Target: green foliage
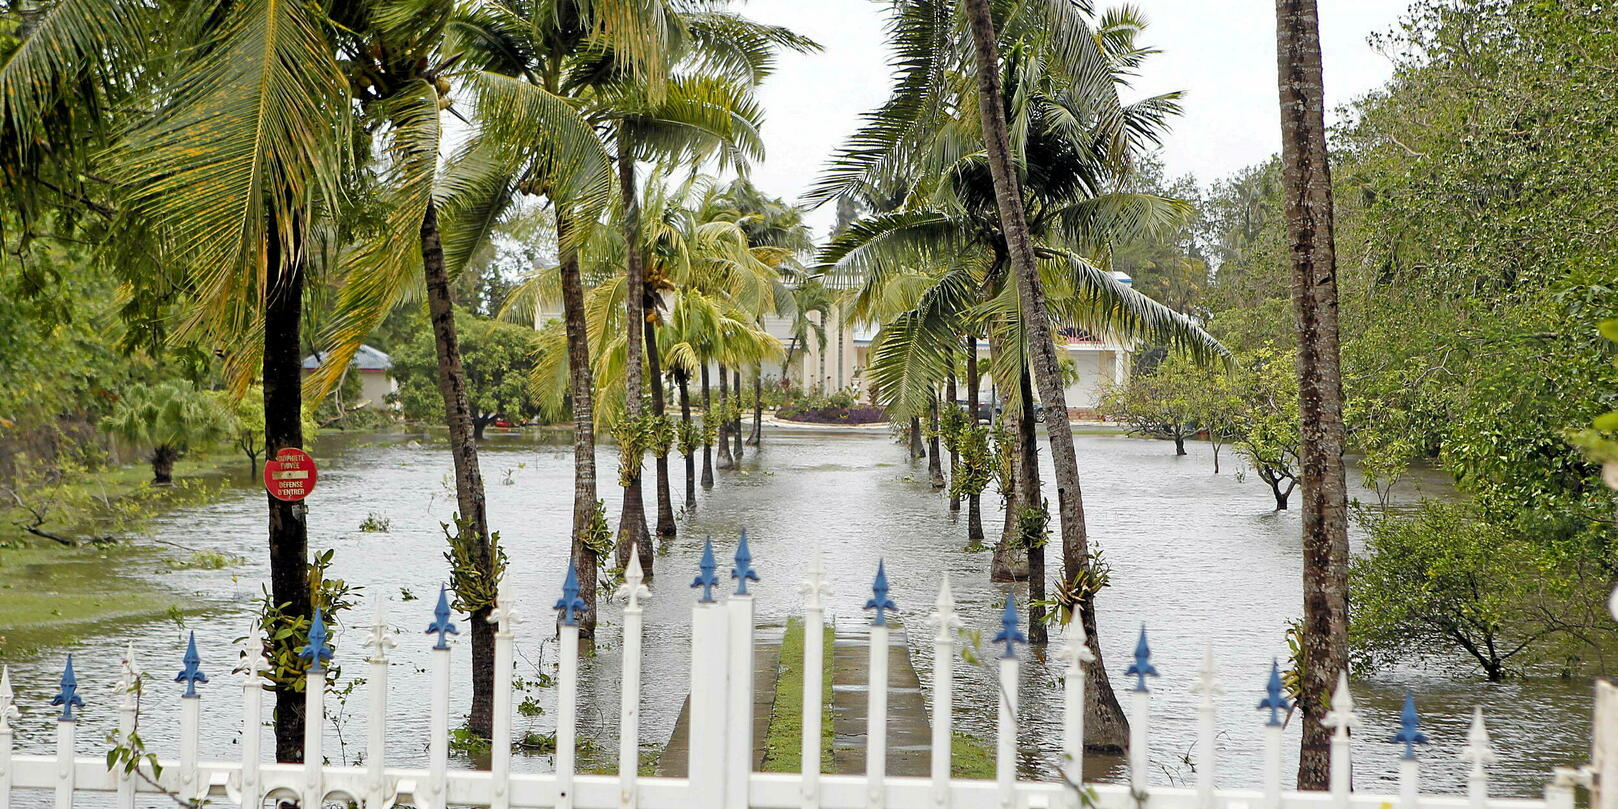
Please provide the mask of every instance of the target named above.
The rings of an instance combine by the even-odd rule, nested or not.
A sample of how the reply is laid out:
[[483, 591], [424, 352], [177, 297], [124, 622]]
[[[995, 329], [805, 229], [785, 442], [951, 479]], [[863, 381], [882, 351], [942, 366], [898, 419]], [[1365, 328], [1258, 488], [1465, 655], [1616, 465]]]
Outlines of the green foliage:
[[1567, 653], [1576, 636], [1592, 632], [1608, 634], [1609, 618], [1588, 605], [1599, 605], [1606, 588], [1577, 568], [1577, 561], [1557, 558], [1508, 528], [1485, 519], [1474, 506], [1426, 501], [1412, 514], [1385, 513], [1370, 517], [1367, 553], [1352, 565], [1351, 642], [1362, 665], [1372, 668], [1386, 666], [1413, 655], [1447, 651], [1472, 658], [1490, 680], [1498, 680], [1523, 665]]
[[376, 512], [370, 512], [361, 522], [359, 526], [359, 531], [367, 533], [386, 533], [390, 531], [391, 525], [391, 520], [387, 517]]
[[703, 446], [705, 434], [705, 419], [700, 418], [693, 421], [679, 420], [675, 422], [677, 446], [681, 455], [691, 455]]
[[449, 585], [454, 594], [453, 608], [471, 615], [497, 605], [498, 588], [507, 567], [507, 556], [500, 542], [498, 532], [491, 532], [486, 547], [471, 522], [456, 515], [454, 531], [449, 524], [440, 524], [450, 548], [444, 552], [444, 559], [449, 563], [451, 573]]
[[1234, 447], [1275, 494], [1277, 508], [1285, 508], [1287, 498], [1297, 483], [1299, 446], [1300, 442], [1296, 376], [1292, 356], [1271, 345], [1266, 346], [1238, 358], [1241, 369], [1238, 387], [1237, 409], [1230, 419]]
[[585, 547], [599, 559], [610, 558], [614, 550], [615, 540], [613, 532], [608, 522], [604, 501], [598, 500], [593, 507], [589, 521], [585, 527], [581, 538]]
[[[981, 494], [994, 476], [995, 455], [990, 445], [989, 428], [968, 418], [969, 423], [955, 429], [955, 443], [959, 458], [959, 463], [950, 481], [952, 495], [958, 497], [969, 497]], [[954, 412], [965, 412], [957, 408], [948, 408]]]
[[[534, 333], [532, 328], [480, 318], [465, 311], [456, 311], [456, 324], [467, 385], [467, 395], [475, 423], [480, 429], [501, 415], [515, 422], [526, 421], [538, 412], [538, 405], [528, 386], [528, 379], [533, 367]], [[443, 400], [438, 387], [438, 367], [434, 338], [430, 330], [424, 328], [417, 331], [391, 355], [393, 360], [392, 374], [399, 385], [397, 400], [408, 418], [440, 424], [444, 417]]]
[[998, 493], [1003, 503], [1009, 504], [1015, 493], [1015, 469], [1018, 462], [1016, 437], [1006, 425], [1003, 417], [987, 429], [992, 449], [991, 467]]
[[640, 478], [645, 455], [650, 451], [657, 457], [666, 457], [674, 438], [671, 421], [667, 417], [654, 415], [648, 409], [638, 418], [621, 418], [612, 426], [612, 433], [619, 449], [619, 486], [627, 487]]
[[155, 385], [136, 385], [127, 389], [101, 425], [104, 430], [132, 444], [152, 448], [151, 459], [158, 482], [167, 482], [169, 464], [189, 450], [205, 448], [224, 439], [230, 432], [233, 416], [222, 408], [213, 396], [187, 383], [166, 382]]
[[[307, 645], [311, 621], [309, 616], [291, 614], [289, 604], [274, 604], [266, 585], [259, 618], [265, 636], [264, 649], [270, 667], [263, 673], [267, 686], [288, 687], [295, 691], [304, 691], [310, 661], [300, 658], [297, 650]], [[335, 551], [329, 549], [315, 554], [307, 568], [313, 608], [321, 611], [325, 623], [333, 629], [341, 626], [343, 613], [352, 607], [359, 587], [351, 586], [344, 580], [327, 576]], [[334, 688], [340, 677], [340, 669], [328, 663], [327, 685]]]

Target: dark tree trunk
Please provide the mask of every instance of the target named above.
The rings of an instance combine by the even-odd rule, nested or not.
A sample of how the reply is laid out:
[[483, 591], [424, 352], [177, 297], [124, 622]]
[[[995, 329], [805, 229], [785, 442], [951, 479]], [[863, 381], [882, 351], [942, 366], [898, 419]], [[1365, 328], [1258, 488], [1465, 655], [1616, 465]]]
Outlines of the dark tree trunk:
[[732, 370], [733, 399], [737, 408], [737, 414], [732, 426], [732, 434], [734, 459], [738, 466], [743, 458], [744, 452], [743, 444], [741, 407], [743, 403], [740, 370]]
[[1188, 455], [1185, 449], [1185, 436], [1181, 433], [1176, 433], [1173, 437], [1175, 448], [1176, 457]]
[[710, 383], [710, 373], [705, 359], [700, 368], [701, 403], [705, 428], [704, 433], [702, 451], [703, 458], [702, 467], [701, 484], [706, 490], [714, 485], [714, 469], [713, 446], [707, 435], [706, 425], [713, 423], [714, 412], [711, 406]]
[[[624, 202], [623, 230], [626, 258], [625, 405], [624, 418], [633, 422], [641, 418], [643, 389], [642, 350], [645, 317], [644, 304], [644, 271], [638, 243], [640, 210], [636, 192], [633, 155], [625, 127], [619, 127], [617, 163], [620, 193]], [[628, 466], [620, 519], [616, 552], [618, 568], [626, 568], [632, 547], [649, 551], [643, 492], [641, 458], [631, 458]], [[643, 565], [651, 557], [643, 555]]]
[[475, 441], [481, 442], [485, 436], [487, 426], [492, 422], [492, 418], [484, 418], [480, 417], [473, 420], [473, 437]]
[[[735, 462], [731, 449], [729, 434], [732, 424], [731, 420], [727, 418], [719, 423], [717, 436], [718, 450], [718, 458], [717, 467], [722, 470], [734, 469]], [[728, 381], [729, 373], [723, 365], [719, 365], [717, 369], [718, 385], [718, 407], [721, 411], [726, 410], [728, 398]]]
[[761, 445], [762, 425], [762, 379], [761, 368], [755, 368], [753, 376], [753, 389], [754, 399], [752, 432], [746, 443], [755, 446]]
[[[668, 453], [664, 452], [654, 457], [657, 509], [656, 534], [661, 539], [673, 539], [677, 532], [670, 490], [670, 477]], [[652, 318], [647, 317], [644, 327], [652, 414], [661, 421], [666, 414], [666, 407], [660, 355], [656, 340], [655, 325]], [[643, 569], [649, 577], [652, 570], [652, 552], [651, 543], [644, 543], [641, 548], [641, 562]], [[653, 311], [654, 302], [648, 294], [647, 311]]]
[[[1018, 418], [1020, 475], [1023, 501], [1020, 507], [1026, 510], [1045, 510], [1038, 459], [1038, 443], [1031, 382], [1029, 371], [1026, 364], [1018, 377], [1023, 405]], [[1028, 563], [1028, 595], [1027, 604], [1029, 625], [1027, 636], [1032, 644], [1043, 644], [1048, 641], [1044, 612], [1046, 572], [1044, 537], [1023, 537]]]
[[[1011, 479], [1009, 496], [1002, 497], [1003, 515], [1002, 530], [991, 561], [990, 578], [992, 582], [1005, 582], [1027, 580], [1027, 559], [1021, 548], [1015, 528], [1015, 518], [1020, 504], [1024, 499], [1022, 492], [1023, 484], [1022, 465], [1014, 460], [1009, 469]], [[1012, 443], [1011, 450], [1016, 460], [1024, 454], [1020, 444], [1020, 434], [1014, 425], [1008, 425], [1007, 420], [1016, 417], [1016, 411], [1010, 407], [1001, 409], [997, 419], [1000, 429], [1009, 429]], [[990, 332], [989, 337], [992, 357], [1008, 349], [996, 332]]]
[[[1058, 359], [1053, 341], [1045, 336], [1050, 319], [1035, 258], [1018, 178], [1012, 160], [999, 79], [998, 45], [987, 0], [967, 0], [967, 15], [975, 53], [980, 117], [1002, 230], [1017, 282], [1021, 315], [1029, 327], [1029, 359], [1044, 412], [1058, 498], [1064, 581], [1074, 581], [1090, 563], [1079, 473]], [[1095, 656], [1086, 703], [1086, 745], [1094, 750], [1117, 750], [1127, 747], [1129, 726], [1108, 679], [1097, 632], [1090, 632], [1088, 646]], [[1094, 595], [1086, 595], [1078, 606], [1087, 626], [1094, 622]]]
[[597, 620], [596, 601], [598, 558], [587, 542], [589, 527], [599, 505], [597, 498], [593, 403], [593, 383], [583, 289], [577, 253], [567, 246], [572, 224], [562, 205], [557, 205], [557, 241], [561, 247], [560, 272], [568, 355], [570, 393], [573, 422], [575, 483], [572, 531], [572, 559], [580, 586], [580, 596], [589, 608], [580, 618], [580, 638], [593, 638]]
[[[957, 407], [956, 403], [958, 394], [954, 369], [953, 352], [951, 352], [950, 369], [946, 379], [946, 406], [952, 408]], [[959, 468], [959, 457], [957, 448], [950, 448], [949, 453], [949, 475], [952, 483], [958, 474]], [[960, 497], [952, 485], [949, 494], [949, 510], [953, 513], [960, 512], [961, 502]], [[935, 403], [935, 431], [938, 427], [937, 410]], [[958, 437], [952, 439], [951, 444], [957, 444]]]
[[[696, 496], [695, 458], [693, 452], [684, 452], [685, 478], [685, 507], [689, 509], [694, 507]], [[682, 420], [687, 426], [692, 423], [689, 393], [689, 375], [685, 370], [676, 371], [676, 380], [678, 385]]]
[[[266, 453], [271, 459], [283, 448], [303, 448], [300, 344], [304, 266], [301, 250], [294, 249], [283, 252], [279, 230], [272, 221], [268, 231], [262, 368]], [[289, 621], [311, 616], [313, 606], [309, 589], [307, 538], [307, 506], [303, 501], [285, 502], [267, 494], [271, 599]], [[305, 720], [303, 692], [287, 684], [276, 687], [274, 719], [277, 762], [301, 762]]]
[[[450, 283], [445, 267], [435, 203], [429, 201], [419, 232], [430, 320], [436, 348], [438, 388], [443, 402], [456, 486], [459, 530], [471, 532], [476, 539], [476, 563], [480, 578], [495, 586], [483, 481], [481, 475], [477, 446], [485, 422], [474, 418], [469, 404], [466, 375], [459, 348]], [[489, 608], [483, 608], [470, 615], [472, 650], [472, 699], [468, 728], [482, 739], [492, 735], [493, 704], [493, 627], [488, 621]]]
[[179, 451], [169, 445], [160, 445], [153, 450], [150, 460], [153, 471], [153, 477], [152, 484], [157, 485], [172, 485], [173, 466], [179, 457]]
[[928, 441], [928, 468], [931, 486], [935, 489], [940, 489], [944, 487], [946, 482], [943, 474], [941, 444], [939, 433], [939, 409], [936, 394], [931, 400], [929, 416], [930, 434]]
[[[976, 426], [978, 420], [980, 380], [977, 361], [977, 338], [970, 334], [966, 339], [966, 399], [970, 422]], [[985, 537], [982, 525], [980, 493], [971, 493], [967, 495], [968, 516], [968, 537], [970, 541], [981, 542]]]
[[1344, 441], [1331, 181], [1324, 121], [1323, 75], [1316, 0], [1276, 0], [1279, 103], [1282, 135], [1283, 190], [1292, 268], [1292, 294], [1297, 327], [1300, 421], [1299, 479], [1302, 485], [1303, 607], [1303, 681], [1299, 702], [1303, 717], [1297, 787], [1306, 790], [1321, 790], [1328, 786], [1331, 731], [1322, 724], [1326, 705], [1339, 677], [1348, 667], [1348, 560], [1346, 483], [1342, 457]]
[[926, 451], [921, 432], [919, 416], [911, 416], [909, 421], [908, 432], [909, 453], [912, 460], [926, 457]]

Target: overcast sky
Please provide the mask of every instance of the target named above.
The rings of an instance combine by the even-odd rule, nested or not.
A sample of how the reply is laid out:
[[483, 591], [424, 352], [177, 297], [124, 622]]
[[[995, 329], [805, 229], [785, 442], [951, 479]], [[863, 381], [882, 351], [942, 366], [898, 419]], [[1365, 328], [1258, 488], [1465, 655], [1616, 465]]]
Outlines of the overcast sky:
[[[1279, 149], [1273, 0], [1135, 0], [1150, 21], [1143, 42], [1163, 52], [1151, 58], [1135, 86], [1140, 96], [1181, 89], [1186, 114], [1176, 122], [1162, 154], [1171, 177], [1192, 172], [1205, 184], [1263, 159]], [[787, 55], [760, 93], [766, 116], [767, 159], [752, 170], [755, 183], [768, 192], [795, 201], [816, 177], [827, 155], [856, 127], [860, 115], [884, 101], [890, 77], [882, 34], [884, 3], [873, 0], [750, 0], [742, 11], [757, 20], [785, 25], [820, 42], [825, 51], [807, 56]], [[1390, 76], [1391, 63], [1366, 42], [1369, 34], [1391, 30], [1410, 0], [1319, 0], [1328, 107], [1334, 107], [1378, 86]], [[821, 233], [833, 219], [828, 205], [810, 218]]]

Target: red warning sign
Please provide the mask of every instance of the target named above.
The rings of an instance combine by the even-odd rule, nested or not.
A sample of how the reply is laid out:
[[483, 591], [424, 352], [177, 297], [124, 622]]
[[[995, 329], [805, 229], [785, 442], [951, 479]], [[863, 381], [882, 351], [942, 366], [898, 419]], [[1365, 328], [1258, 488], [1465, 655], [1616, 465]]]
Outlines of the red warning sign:
[[265, 461], [263, 475], [264, 485], [270, 495], [284, 501], [298, 501], [304, 499], [315, 486], [317, 481], [317, 470], [313, 459], [303, 450], [295, 448], [284, 448], [279, 450], [274, 458]]

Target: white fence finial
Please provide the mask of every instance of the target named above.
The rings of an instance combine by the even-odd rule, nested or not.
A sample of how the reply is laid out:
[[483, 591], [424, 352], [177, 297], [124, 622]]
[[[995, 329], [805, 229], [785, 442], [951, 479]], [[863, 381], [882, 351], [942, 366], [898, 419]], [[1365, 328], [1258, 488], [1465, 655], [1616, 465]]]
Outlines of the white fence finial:
[[9, 666], [0, 667], [0, 730], [10, 730], [10, 720], [20, 718], [20, 712], [15, 705], [15, 694], [9, 677]]
[[1081, 671], [1083, 664], [1094, 662], [1095, 656], [1087, 647], [1087, 634], [1083, 627], [1081, 618], [1075, 614], [1064, 629], [1064, 643], [1057, 653], [1057, 659], [1066, 664], [1065, 673], [1072, 674]]
[[[119, 679], [114, 687], [114, 692], [121, 697], [120, 708], [135, 708], [140, 673], [136, 665], [132, 641], [126, 645], [126, 651], [120, 663]], [[4, 710], [0, 708], [0, 722], [4, 721]], [[4, 695], [0, 695], [0, 701], [4, 701]]]
[[515, 606], [515, 600], [510, 590], [511, 586], [509, 577], [502, 577], [497, 589], [496, 604], [489, 614], [488, 621], [496, 624], [499, 632], [504, 633], [511, 633], [517, 624], [521, 623], [524, 619], [520, 612]]
[[630, 559], [624, 573], [624, 582], [615, 592], [616, 597], [625, 600], [625, 610], [641, 608], [640, 600], [650, 598], [652, 594], [650, 588], [644, 585], [644, 575], [643, 568], [638, 559], [638, 543], [632, 543], [630, 550]]
[[799, 585], [799, 592], [805, 596], [804, 608], [817, 610], [823, 608], [823, 598], [831, 592], [829, 585], [825, 578], [820, 548], [817, 546], [811, 554], [809, 567], [804, 580]]
[[367, 661], [374, 663], [386, 663], [388, 651], [396, 647], [395, 633], [385, 620], [383, 601], [379, 597], [373, 599], [373, 621], [362, 645], [371, 651]]
[[1322, 720], [1324, 726], [1334, 729], [1334, 738], [1347, 739], [1351, 731], [1360, 725], [1359, 715], [1354, 711], [1355, 705], [1349, 688], [1347, 671], [1340, 672], [1338, 683], [1333, 693], [1331, 708]]
[[927, 619], [928, 623], [936, 628], [935, 641], [952, 641], [957, 630], [963, 625], [955, 610], [949, 575], [946, 573], [942, 580], [938, 596], [935, 602], [935, 612]]

